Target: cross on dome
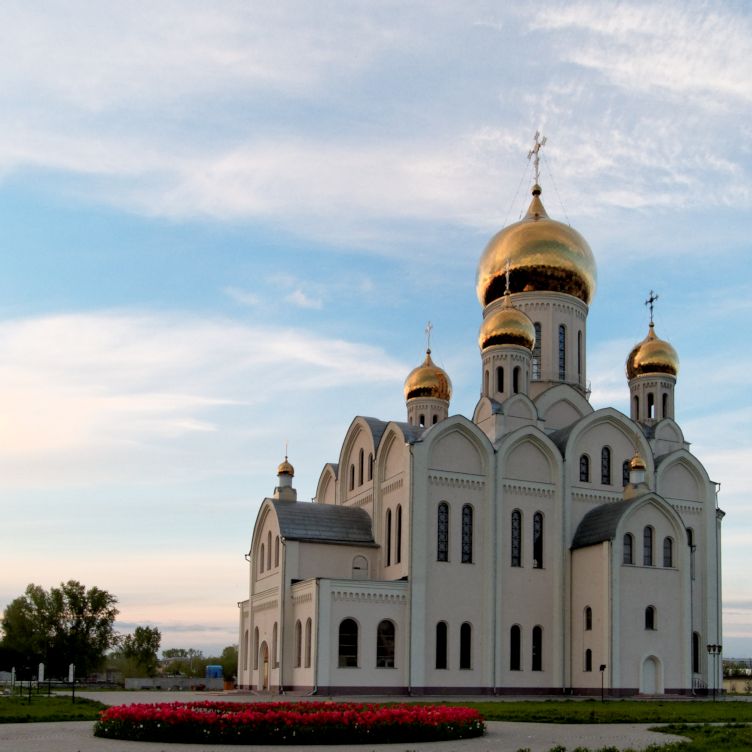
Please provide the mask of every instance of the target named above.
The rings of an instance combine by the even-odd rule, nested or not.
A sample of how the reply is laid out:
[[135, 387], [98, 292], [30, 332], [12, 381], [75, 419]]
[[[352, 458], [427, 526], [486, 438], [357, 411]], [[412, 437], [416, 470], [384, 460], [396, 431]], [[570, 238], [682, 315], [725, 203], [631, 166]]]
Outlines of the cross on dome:
[[431, 334], [434, 327], [431, 321], [428, 321], [424, 331], [425, 331], [427, 347], [427, 352], [429, 353], [431, 352], [430, 345]]
[[542, 138], [540, 133], [537, 129], [534, 136], [534, 144], [528, 153], [528, 160], [533, 159], [535, 175], [535, 183], [537, 186], [539, 180], [540, 149], [546, 144], [548, 138], [544, 136]]
[[650, 325], [652, 326], [654, 322], [653, 318], [654, 308], [654, 303], [658, 300], [659, 296], [651, 289], [648, 299], [645, 301], [645, 305], [649, 307], [650, 317]]

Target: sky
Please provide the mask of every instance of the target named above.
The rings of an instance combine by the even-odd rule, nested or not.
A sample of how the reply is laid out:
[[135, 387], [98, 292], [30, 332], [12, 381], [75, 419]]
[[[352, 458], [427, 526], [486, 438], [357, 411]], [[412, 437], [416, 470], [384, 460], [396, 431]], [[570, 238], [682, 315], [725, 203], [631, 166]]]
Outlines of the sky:
[[287, 440], [300, 499], [312, 498], [323, 463], [337, 461], [342, 437], [355, 414], [404, 420], [403, 380], [423, 356], [425, 322], [433, 322], [432, 354], [454, 382], [451, 412], [471, 415], [481, 385], [477, 335], [482, 313], [474, 292], [476, 265], [489, 236], [524, 213], [532, 179], [527, 154], [537, 129], [547, 136], [540, 172], [548, 215], [571, 223], [589, 240], [598, 264], [598, 289], [588, 319], [588, 370], [594, 407], [629, 407], [624, 359], [648, 329], [647, 294], [657, 290], [656, 332], [673, 343], [682, 361], [676, 396], [677, 420], [714, 481], [722, 483], [725, 654], [752, 656], [752, 599], [748, 576], [752, 535], [752, 395], [750, 220], [752, 216], [752, 9], [744, 2], [419, 2], [75, 2], [5, 1], [0, 14], [0, 609], [34, 582], [48, 588], [70, 578], [105, 588], [119, 597], [119, 631], [149, 624], [162, 630], [162, 647], [194, 647], [210, 655], [237, 641], [237, 603], [247, 597], [247, 550], [260, 501], [272, 493]]

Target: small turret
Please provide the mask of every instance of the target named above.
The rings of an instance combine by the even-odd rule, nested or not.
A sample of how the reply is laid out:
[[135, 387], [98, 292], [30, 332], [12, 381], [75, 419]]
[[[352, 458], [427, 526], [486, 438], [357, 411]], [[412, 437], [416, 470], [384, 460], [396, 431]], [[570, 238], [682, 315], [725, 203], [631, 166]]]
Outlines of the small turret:
[[292, 482], [294, 475], [294, 468], [289, 462], [286, 454], [284, 461], [279, 465], [277, 470], [278, 484], [274, 490], [273, 498], [276, 500], [287, 501], [297, 501], [297, 490], [292, 486]]
[[646, 492], [649, 490], [646, 481], [646, 463], [640, 455], [637, 449], [629, 463], [629, 482], [624, 488], [623, 494], [625, 500], [629, 500]]

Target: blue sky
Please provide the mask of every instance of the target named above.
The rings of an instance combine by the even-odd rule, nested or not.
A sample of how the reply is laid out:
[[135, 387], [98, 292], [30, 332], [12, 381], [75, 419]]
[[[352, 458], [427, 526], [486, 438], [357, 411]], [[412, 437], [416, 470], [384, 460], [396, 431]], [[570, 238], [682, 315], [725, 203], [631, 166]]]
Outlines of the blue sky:
[[0, 551], [0, 608], [33, 581], [48, 587], [72, 577], [119, 595], [122, 631], [147, 622], [163, 630], [163, 647], [197, 647], [209, 652], [236, 641], [237, 602], [247, 593], [246, 553], [259, 501], [271, 492], [287, 438], [300, 497], [311, 498], [323, 463], [337, 459], [341, 437], [355, 414], [403, 418], [402, 381], [423, 354], [425, 321], [434, 322], [433, 351], [455, 383], [452, 411], [471, 415], [481, 380], [476, 336], [482, 314], [473, 290], [476, 265], [488, 237], [526, 208], [531, 177], [526, 156], [536, 128], [548, 135], [542, 167], [543, 198], [550, 215], [570, 222], [588, 239], [598, 262], [599, 287], [589, 315], [588, 367], [594, 406], [627, 407], [624, 359], [647, 329], [647, 291], [657, 289], [656, 331], [675, 345], [683, 362], [677, 390], [677, 419], [713, 479], [722, 483], [726, 653], [752, 655], [752, 602], [747, 579], [752, 523], [752, 397], [750, 230], [752, 150], [752, 16], [746, 3], [593, 3], [574, 1], [518, 5], [476, 2], [288, 2], [4, 3], [0, 11], [0, 258], [0, 493], [4, 537]]

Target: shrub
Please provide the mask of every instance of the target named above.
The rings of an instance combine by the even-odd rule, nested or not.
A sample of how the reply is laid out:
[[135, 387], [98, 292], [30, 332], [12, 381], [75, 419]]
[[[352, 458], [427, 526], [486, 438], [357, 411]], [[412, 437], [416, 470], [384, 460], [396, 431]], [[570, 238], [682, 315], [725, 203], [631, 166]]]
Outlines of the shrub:
[[416, 742], [467, 738], [482, 735], [486, 726], [477, 711], [462, 707], [424, 706], [405, 704], [385, 706], [369, 704], [322, 702], [289, 702], [243, 703], [217, 702], [176, 702], [156, 704], [134, 704], [111, 707], [102, 712], [94, 730], [96, 736], [137, 741], [236, 744], [338, 744]]

